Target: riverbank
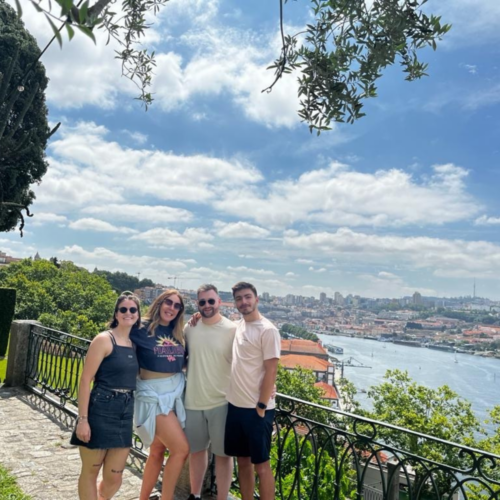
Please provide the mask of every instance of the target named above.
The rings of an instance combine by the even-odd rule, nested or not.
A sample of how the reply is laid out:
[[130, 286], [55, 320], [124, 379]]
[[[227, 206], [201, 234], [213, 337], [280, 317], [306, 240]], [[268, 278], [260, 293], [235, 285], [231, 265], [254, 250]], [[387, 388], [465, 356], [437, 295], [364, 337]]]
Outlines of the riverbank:
[[[344, 361], [345, 377], [354, 384], [358, 391], [357, 399], [364, 408], [370, 408], [371, 404], [366, 394], [370, 387], [381, 383], [387, 370], [392, 369], [407, 370], [412, 378], [420, 384], [435, 388], [446, 384], [463, 398], [469, 400], [479, 419], [486, 420], [489, 410], [498, 404], [498, 399], [500, 380], [500, 365], [497, 359], [487, 358], [457, 353], [455, 363], [455, 354], [434, 350], [398, 345], [388, 342], [369, 341], [364, 339], [344, 336], [336, 336], [334, 344], [344, 349], [344, 355], [336, 355], [340, 363]], [[319, 334], [320, 339], [325, 343], [332, 343], [332, 337]], [[340, 372], [339, 366], [335, 372]]]

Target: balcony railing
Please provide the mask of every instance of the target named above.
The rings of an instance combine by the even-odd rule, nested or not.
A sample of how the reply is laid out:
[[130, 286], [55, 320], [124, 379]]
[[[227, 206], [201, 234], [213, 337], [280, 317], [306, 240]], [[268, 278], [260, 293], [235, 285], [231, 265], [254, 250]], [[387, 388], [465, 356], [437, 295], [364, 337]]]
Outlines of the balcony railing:
[[[482, 451], [360, 416], [302, 401], [283, 394], [278, 394], [271, 461], [275, 473], [277, 497], [283, 500], [345, 500], [500, 500], [500, 457]], [[32, 324], [30, 333], [25, 386], [70, 413], [74, 413], [77, 400], [77, 387], [89, 341], [75, 336]], [[141, 454], [142, 444], [137, 438], [134, 450]], [[424, 457], [420, 450], [433, 450]]]

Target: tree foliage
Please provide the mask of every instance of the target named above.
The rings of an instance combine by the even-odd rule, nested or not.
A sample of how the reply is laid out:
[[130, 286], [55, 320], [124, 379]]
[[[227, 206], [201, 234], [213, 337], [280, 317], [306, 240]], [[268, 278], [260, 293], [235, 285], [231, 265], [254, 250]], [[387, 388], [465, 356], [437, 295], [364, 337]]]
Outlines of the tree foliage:
[[[298, 367], [293, 370], [289, 370], [279, 365], [276, 382], [276, 386], [277, 392], [288, 396], [319, 405], [326, 406], [326, 402], [322, 397], [324, 393], [322, 389], [315, 387], [316, 377], [312, 371]], [[293, 413], [314, 421], [324, 423], [328, 422], [330, 412], [303, 404], [295, 404], [293, 408]], [[285, 408], [288, 404], [284, 399], [280, 404]]]
[[319, 339], [316, 334], [312, 333], [301, 327], [286, 323], [281, 327], [280, 332], [284, 338], [288, 338], [287, 334], [291, 334], [292, 337], [296, 337], [317, 342]]
[[[361, 112], [364, 100], [376, 96], [377, 88], [375, 84], [385, 68], [399, 61], [409, 82], [426, 74], [427, 66], [416, 57], [419, 50], [429, 46], [436, 50], [437, 43], [449, 29], [448, 25], [441, 24], [440, 18], [423, 12], [423, 6], [428, 0], [334, 0], [310, 0], [312, 22], [299, 33], [287, 35], [284, 30], [284, 5], [288, 0], [277, 0], [280, 6], [280, 20], [282, 47], [280, 56], [270, 68], [275, 70], [275, 81], [265, 90], [270, 91], [283, 75], [294, 72], [298, 74], [300, 106], [299, 115], [309, 126], [310, 130], [326, 131], [332, 121], [351, 123], [365, 114]], [[155, 64], [154, 54], [137, 46], [149, 25], [146, 20], [146, 13], [156, 13], [169, 0], [123, 0], [121, 10], [110, 0], [29, 0], [46, 17], [59, 43], [63, 42], [53, 18], [63, 23], [71, 40], [75, 27], [95, 40], [92, 30], [96, 28], [106, 30], [109, 38], [116, 39], [121, 47], [116, 56], [122, 61], [122, 74], [136, 82], [140, 90], [140, 99], [147, 106], [154, 100], [148, 89]], [[20, 0], [16, 0], [20, 13], [21, 7]]]
[[[368, 395], [373, 404], [372, 418], [449, 441], [462, 444], [469, 444], [474, 442], [474, 434], [482, 429], [472, 409], [471, 403], [461, 398], [446, 385], [434, 389], [418, 384], [412, 380], [407, 371], [387, 370], [384, 377], [385, 381], [369, 390]], [[398, 434], [392, 431], [386, 438], [391, 443], [416, 454], [438, 460], [444, 459], [433, 447], [432, 443], [425, 444], [418, 441], [415, 436]], [[458, 457], [447, 457], [452, 460]]]
[[[331, 448], [333, 444], [322, 446], [320, 450], [314, 448], [313, 444], [317, 441], [307, 436], [299, 436], [285, 427], [280, 429], [278, 438], [280, 442], [271, 448], [270, 460], [273, 471], [278, 478], [276, 483], [277, 497], [292, 500], [300, 500], [304, 498], [314, 498], [318, 500], [327, 500], [335, 498], [341, 500], [356, 498], [355, 482], [350, 479], [354, 474], [347, 461], [341, 465], [333, 458], [337, 455]], [[337, 472], [336, 465], [340, 467], [340, 473]]]
[[47, 169], [44, 150], [50, 133], [48, 125], [44, 93], [48, 82], [43, 65], [38, 60], [40, 51], [35, 40], [28, 32], [12, 8], [4, 0], [0, 0], [0, 180], [0, 231], [13, 230], [21, 219], [21, 233], [24, 220], [21, 210], [26, 209], [33, 201], [35, 196], [29, 185], [40, 182]]
[[76, 266], [73, 263], [62, 261], [57, 268], [52, 262], [44, 260], [34, 261], [27, 259], [22, 261], [5, 266], [0, 269], [0, 286], [14, 288], [17, 292], [15, 319], [29, 319], [38, 320], [46, 326], [87, 338], [92, 338], [105, 327], [112, 314], [116, 296], [106, 279]]
[[135, 276], [130, 275], [124, 272], [112, 272], [104, 270], [100, 270], [96, 268], [93, 272], [95, 274], [104, 277], [110, 284], [113, 289], [114, 290], [119, 293], [126, 290], [132, 291], [139, 288], [150, 286], [150, 287], [154, 286], [154, 282], [149, 279], [144, 279], [140, 280]]

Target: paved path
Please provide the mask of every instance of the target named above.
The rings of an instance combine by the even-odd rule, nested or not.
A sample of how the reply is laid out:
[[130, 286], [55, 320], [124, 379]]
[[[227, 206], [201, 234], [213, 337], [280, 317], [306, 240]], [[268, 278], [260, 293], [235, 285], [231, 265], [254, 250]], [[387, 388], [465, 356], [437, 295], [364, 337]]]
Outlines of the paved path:
[[[16, 478], [23, 491], [37, 500], [77, 500], [77, 482], [80, 468], [79, 449], [68, 444], [74, 420], [62, 411], [34, 395], [20, 389], [0, 386], [0, 463], [9, 469]], [[141, 459], [131, 458], [131, 462], [124, 473], [123, 484], [114, 500], [134, 500], [138, 498], [141, 481], [140, 471], [144, 467]], [[185, 499], [189, 495], [184, 492], [178, 497]]]

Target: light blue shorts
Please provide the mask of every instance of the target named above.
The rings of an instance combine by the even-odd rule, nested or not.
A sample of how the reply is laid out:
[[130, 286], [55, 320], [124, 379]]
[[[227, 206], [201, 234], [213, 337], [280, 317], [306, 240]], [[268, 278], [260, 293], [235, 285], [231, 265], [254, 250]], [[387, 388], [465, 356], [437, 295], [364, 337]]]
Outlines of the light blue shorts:
[[149, 448], [155, 436], [156, 428], [156, 415], [168, 415], [173, 409], [182, 427], [185, 425], [186, 416], [182, 398], [185, 385], [185, 378], [184, 373], [178, 373], [170, 377], [146, 380], [137, 379], [137, 387], [135, 395], [134, 427], [135, 433], [139, 436], [145, 447]]

